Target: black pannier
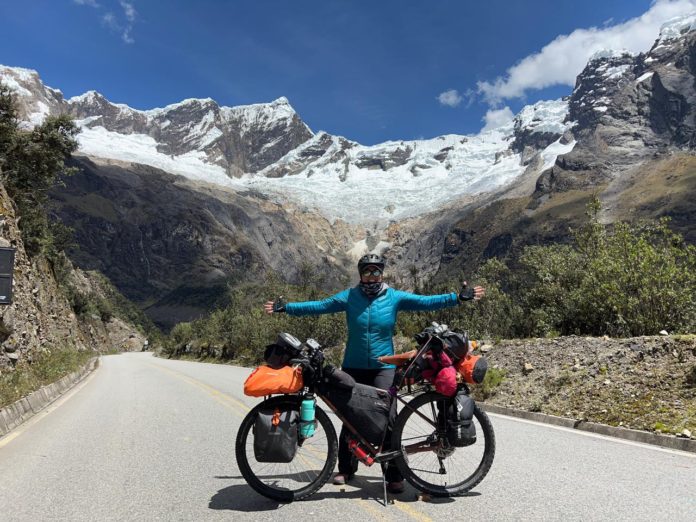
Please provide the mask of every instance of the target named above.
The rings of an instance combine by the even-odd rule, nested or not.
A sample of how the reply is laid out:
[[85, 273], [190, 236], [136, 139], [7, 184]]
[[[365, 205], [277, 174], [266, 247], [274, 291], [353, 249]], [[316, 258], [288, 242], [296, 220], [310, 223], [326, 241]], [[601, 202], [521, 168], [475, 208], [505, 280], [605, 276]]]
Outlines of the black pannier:
[[369, 442], [376, 445], [380, 444], [390, 419], [390, 414], [393, 410], [391, 397], [387, 391], [363, 384], [356, 383], [352, 389], [332, 388], [328, 389], [325, 396], [357, 431]]
[[277, 408], [260, 409], [253, 427], [254, 443], [254, 452], [257, 462], [287, 463], [293, 461], [298, 445], [299, 410], [281, 410]]
[[475, 425], [473, 421], [474, 408], [475, 402], [469, 395], [461, 390], [456, 396], [449, 401], [446, 417], [447, 427], [446, 435], [450, 444], [457, 447], [463, 447], [471, 445], [476, 442], [476, 432]]

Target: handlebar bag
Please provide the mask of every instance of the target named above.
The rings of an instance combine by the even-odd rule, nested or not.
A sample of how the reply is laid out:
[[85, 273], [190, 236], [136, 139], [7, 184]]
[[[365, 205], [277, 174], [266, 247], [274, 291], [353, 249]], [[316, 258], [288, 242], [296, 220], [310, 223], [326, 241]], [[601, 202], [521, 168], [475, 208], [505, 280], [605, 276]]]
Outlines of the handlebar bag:
[[274, 369], [278, 369], [288, 365], [291, 359], [298, 357], [301, 352], [301, 342], [293, 336], [287, 333], [280, 333], [273, 344], [267, 345], [264, 354], [264, 359], [267, 365]]
[[260, 366], [253, 371], [246, 380], [244, 384], [244, 394], [253, 397], [261, 397], [274, 394], [296, 393], [300, 391], [304, 386], [301, 367], [295, 367], [287, 366], [277, 369], [267, 366]]
[[367, 385], [356, 383], [352, 389], [332, 388], [328, 390], [325, 396], [348, 422], [369, 442], [376, 445], [380, 444], [390, 419], [393, 410], [391, 397], [387, 391]]
[[254, 454], [257, 462], [287, 463], [292, 461], [296, 453], [298, 445], [298, 427], [300, 418], [299, 411], [290, 409], [282, 411], [278, 408], [259, 409], [253, 428], [254, 442]]
[[465, 334], [449, 331], [441, 336], [443, 346], [453, 360], [458, 360], [466, 356], [472, 347], [469, 345], [471, 344], [466, 333]]

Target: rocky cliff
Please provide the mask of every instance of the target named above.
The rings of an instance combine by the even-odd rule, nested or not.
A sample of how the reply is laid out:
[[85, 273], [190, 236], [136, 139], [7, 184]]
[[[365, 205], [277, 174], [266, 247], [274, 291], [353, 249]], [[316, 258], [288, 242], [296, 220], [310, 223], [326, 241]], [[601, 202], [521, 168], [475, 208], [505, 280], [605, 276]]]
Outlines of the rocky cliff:
[[[103, 351], [140, 348], [145, 337], [134, 326], [114, 317], [105, 324], [99, 316], [76, 317], [62, 289], [58, 286], [52, 269], [45, 259], [29, 259], [25, 252], [17, 222], [13, 203], [0, 182], [0, 246], [15, 248], [13, 300], [11, 305], [0, 305], [0, 371], [10, 371], [20, 360], [30, 361], [43, 351], [67, 348], [74, 348], [80, 350]], [[68, 275], [74, 285], [81, 286], [84, 293], [92, 289], [93, 282], [88, 274], [75, 270]]]
[[79, 266], [104, 273], [127, 297], [141, 304], [151, 318], [165, 327], [200, 316], [221, 301], [230, 286], [260, 281], [271, 272], [280, 273], [286, 280], [296, 282], [303, 267], [308, 265], [329, 288], [337, 286], [343, 273], [347, 243], [351, 234], [337, 224], [333, 227], [323, 218], [274, 203], [261, 194], [250, 191], [242, 193], [196, 182], [146, 166], [121, 162], [92, 160], [78, 157], [73, 162], [81, 172], [66, 179], [65, 185], [56, 190], [53, 197], [55, 211], [62, 221], [75, 229], [75, 236], [80, 248], [70, 253]]

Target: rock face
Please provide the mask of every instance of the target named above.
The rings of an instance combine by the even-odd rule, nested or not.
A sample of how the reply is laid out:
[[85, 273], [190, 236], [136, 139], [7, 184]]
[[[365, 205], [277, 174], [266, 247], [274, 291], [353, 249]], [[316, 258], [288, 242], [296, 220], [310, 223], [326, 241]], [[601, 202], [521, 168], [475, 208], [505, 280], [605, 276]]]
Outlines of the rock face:
[[[30, 361], [43, 351], [70, 347], [82, 350], [104, 351], [114, 349], [122, 349], [121, 341], [133, 335], [142, 338], [133, 325], [114, 318], [106, 324], [98, 318], [88, 317], [80, 319], [74, 314], [65, 296], [56, 283], [52, 270], [46, 261], [31, 260], [27, 257], [16, 221], [13, 203], [0, 182], [0, 246], [16, 248], [14, 268], [13, 301], [11, 305], [0, 305], [0, 372], [9, 371], [20, 361]], [[89, 284], [89, 277], [78, 271], [70, 276], [82, 279], [85, 284]]]
[[674, 149], [693, 149], [696, 144], [696, 62], [696, 32], [659, 38], [649, 52], [635, 56], [618, 53], [601, 53], [592, 58], [577, 79], [576, 86], [570, 98], [568, 119], [577, 123], [573, 130], [578, 142], [573, 151], [558, 158], [555, 166], [540, 177], [537, 186], [537, 196], [555, 191], [563, 191], [600, 185], [611, 180], [619, 173]]
[[303, 219], [302, 214], [273, 203], [260, 194], [248, 192], [244, 194], [200, 184], [146, 166], [111, 162], [96, 163], [86, 158], [76, 158], [75, 163], [81, 172], [68, 178], [53, 196], [56, 212], [63, 222], [75, 229], [75, 236], [80, 248], [70, 254], [82, 268], [101, 271], [129, 298], [139, 303], [148, 302], [147, 312], [160, 326], [170, 327], [177, 322], [194, 318], [212, 308], [227, 291], [227, 285], [259, 281], [270, 271], [280, 272], [287, 281], [297, 282], [303, 266], [308, 266], [331, 287], [337, 285], [343, 266], [341, 261], [346, 239], [341, 233], [333, 234], [331, 225], [325, 220]]
[[[489, 197], [484, 196], [459, 212], [451, 212], [444, 241], [431, 247], [435, 250], [442, 246], [441, 277], [450, 276], [468, 266], [474, 266], [491, 256], [515, 255], [525, 244], [568, 241], [568, 227], [576, 227], [584, 218], [585, 204], [594, 193], [598, 195], [603, 206], [600, 218], [605, 222], [669, 216], [673, 227], [683, 234], [690, 243], [696, 240], [696, 206], [691, 195], [696, 188], [696, 180], [693, 175], [696, 119], [696, 35], [689, 21], [678, 30], [667, 28], [647, 53], [638, 55], [610, 52], [596, 53], [578, 77], [574, 91], [568, 100], [566, 123], [573, 124], [563, 134], [558, 143], [575, 139], [574, 149], [557, 157], [553, 165], [538, 176], [521, 176], [514, 187]], [[531, 136], [519, 131], [517, 126], [513, 148], [521, 152], [523, 163], [539, 161], [538, 148], [559, 134], [539, 132]], [[427, 230], [422, 235], [431, 241], [433, 233]], [[529, 182], [530, 190], [522, 190]]]

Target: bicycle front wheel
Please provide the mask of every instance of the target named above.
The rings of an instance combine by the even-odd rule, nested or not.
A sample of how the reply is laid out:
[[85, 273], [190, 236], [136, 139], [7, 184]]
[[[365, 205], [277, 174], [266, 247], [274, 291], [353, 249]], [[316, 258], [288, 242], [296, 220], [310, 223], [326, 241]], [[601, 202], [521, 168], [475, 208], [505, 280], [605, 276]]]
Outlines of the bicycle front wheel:
[[255, 457], [253, 429], [259, 410], [267, 408], [278, 408], [282, 411], [292, 409], [299, 410], [300, 402], [291, 396], [277, 396], [264, 401], [251, 410], [243, 420], [237, 434], [235, 449], [237, 462], [243, 477], [252, 488], [262, 495], [280, 502], [289, 502], [306, 498], [322, 487], [327, 481], [336, 464], [338, 447], [336, 432], [328, 416], [318, 405], [315, 410], [316, 428], [313, 436], [304, 440], [290, 463], [280, 463], [258, 462]]
[[476, 404], [472, 421], [476, 431], [476, 443], [465, 447], [454, 447], [448, 442], [443, 424], [443, 417], [439, 412], [446, 410], [449, 399], [438, 393], [428, 392], [417, 397], [404, 406], [396, 419], [392, 437], [392, 448], [402, 448], [403, 454], [395, 461], [405, 479], [417, 489], [438, 497], [447, 497], [462, 494], [474, 488], [487, 474], [492, 464], [495, 451], [495, 439], [492, 425], [487, 415]]

